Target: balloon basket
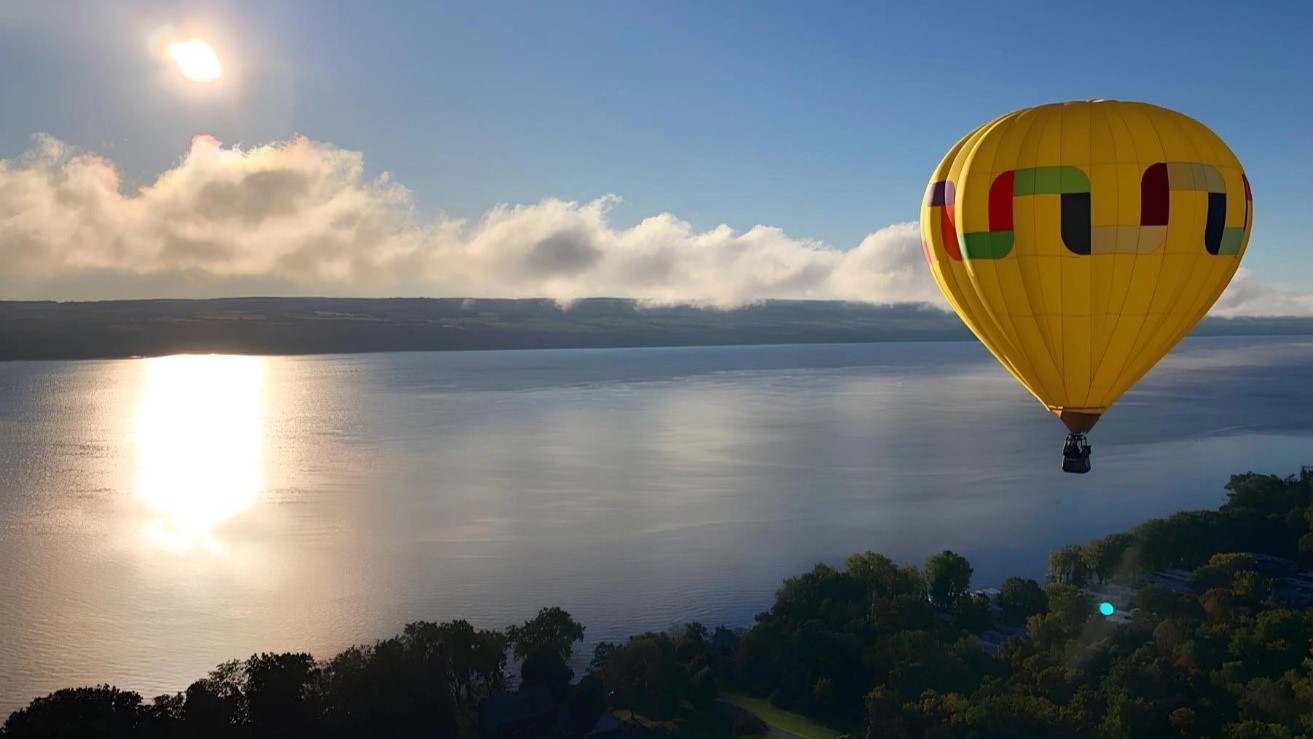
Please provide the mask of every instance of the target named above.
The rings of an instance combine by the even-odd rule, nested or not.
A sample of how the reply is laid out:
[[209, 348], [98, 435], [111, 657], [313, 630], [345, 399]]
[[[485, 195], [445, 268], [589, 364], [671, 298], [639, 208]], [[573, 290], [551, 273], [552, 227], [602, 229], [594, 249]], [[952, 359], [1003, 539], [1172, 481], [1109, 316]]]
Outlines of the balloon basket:
[[1092, 448], [1089, 444], [1084, 433], [1070, 433], [1064, 445], [1062, 467], [1063, 471], [1068, 473], [1083, 474], [1087, 473], [1091, 470], [1090, 456]]

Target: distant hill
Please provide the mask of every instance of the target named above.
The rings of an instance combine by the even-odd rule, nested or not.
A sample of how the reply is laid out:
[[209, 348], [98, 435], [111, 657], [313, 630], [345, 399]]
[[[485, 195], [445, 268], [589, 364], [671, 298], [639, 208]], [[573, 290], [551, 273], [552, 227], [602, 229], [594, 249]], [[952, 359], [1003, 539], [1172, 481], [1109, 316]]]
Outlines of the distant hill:
[[[730, 310], [685, 306], [650, 308], [625, 299], [586, 299], [564, 310], [547, 299], [460, 299], [235, 298], [231, 299], [76, 302], [0, 302], [0, 360], [115, 358], [187, 353], [300, 354], [493, 349], [568, 348], [965, 340], [973, 337], [954, 314], [930, 307], [910, 304], [884, 306], [834, 301], [771, 301]], [[1193, 335], [1313, 335], [1313, 319], [1285, 318], [1205, 319]]]

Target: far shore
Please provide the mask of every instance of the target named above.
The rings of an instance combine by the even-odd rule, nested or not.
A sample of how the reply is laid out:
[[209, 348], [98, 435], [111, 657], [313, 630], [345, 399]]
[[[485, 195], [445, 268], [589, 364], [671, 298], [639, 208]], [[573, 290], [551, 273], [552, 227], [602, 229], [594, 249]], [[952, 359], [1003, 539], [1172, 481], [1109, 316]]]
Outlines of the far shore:
[[[727, 309], [686, 306], [648, 307], [631, 300], [603, 298], [580, 300], [565, 308], [547, 299], [398, 298], [276, 298], [256, 297], [195, 300], [135, 300], [90, 302], [0, 301], [0, 361], [120, 359], [185, 354], [236, 354], [268, 356], [490, 350], [592, 349], [963, 341], [975, 338], [955, 314], [924, 304], [881, 305], [835, 301], [768, 301]], [[1313, 336], [1313, 317], [1209, 318], [1201, 322], [1190, 336]]]

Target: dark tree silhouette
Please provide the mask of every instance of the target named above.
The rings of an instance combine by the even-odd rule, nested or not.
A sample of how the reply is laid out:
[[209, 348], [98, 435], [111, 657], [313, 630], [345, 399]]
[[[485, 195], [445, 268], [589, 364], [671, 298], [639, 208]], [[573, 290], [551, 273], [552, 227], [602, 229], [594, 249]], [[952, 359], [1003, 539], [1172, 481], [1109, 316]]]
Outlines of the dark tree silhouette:
[[546, 653], [558, 655], [562, 661], [568, 661], [572, 653], [574, 643], [583, 639], [585, 628], [558, 606], [543, 609], [532, 619], [519, 626], [512, 626], [508, 631], [508, 637], [517, 659], [524, 659], [534, 653]]
[[13, 712], [0, 729], [0, 736], [25, 739], [82, 739], [126, 739], [136, 737], [146, 715], [140, 694], [105, 685], [93, 687], [63, 689], [44, 697], [37, 698], [26, 708]]

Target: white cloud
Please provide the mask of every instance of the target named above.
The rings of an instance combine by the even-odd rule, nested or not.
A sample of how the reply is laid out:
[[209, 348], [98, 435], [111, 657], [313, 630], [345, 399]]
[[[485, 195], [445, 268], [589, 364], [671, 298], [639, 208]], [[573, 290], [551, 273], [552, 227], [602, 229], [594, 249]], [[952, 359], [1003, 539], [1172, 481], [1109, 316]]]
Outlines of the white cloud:
[[[90, 299], [272, 295], [548, 297], [564, 302], [589, 296], [630, 297], [649, 302], [732, 306], [768, 298], [841, 299], [876, 303], [921, 302], [947, 307], [923, 262], [916, 223], [903, 223], [876, 230], [850, 251], [793, 237], [763, 224], [739, 233], [723, 225], [700, 233], [674, 215], [662, 212], [625, 229], [612, 226], [608, 218], [614, 195], [583, 203], [550, 199], [535, 204], [495, 206], [476, 222], [417, 213], [408, 190], [386, 177], [366, 178], [361, 154], [302, 138], [247, 150], [225, 148], [212, 137], [197, 136], [183, 158], [149, 185], [126, 193], [114, 163], [100, 156], [77, 151], [50, 136], [36, 135], [28, 152], [0, 163], [0, 299]], [[1313, 312], [1313, 297], [1273, 292], [1242, 272], [1214, 313]]]
[[1313, 294], [1299, 292], [1288, 285], [1256, 279], [1250, 269], [1241, 266], [1237, 271], [1229, 285], [1210, 311], [1210, 315], [1225, 316], [1313, 316]]
[[0, 298], [77, 299], [237, 295], [242, 294], [548, 296], [562, 301], [591, 296], [632, 297], [656, 303], [683, 302], [727, 306], [768, 298], [838, 298], [877, 302], [926, 301], [943, 304], [922, 260], [915, 224], [900, 224], [876, 231], [850, 252], [794, 238], [773, 227], [758, 226], [739, 234], [724, 225], [701, 233], [671, 214], [657, 214], [629, 228], [614, 228], [607, 219], [614, 196], [583, 203], [548, 199], [536, 204], [494, 207], [477, 222], [417, 215], [408, 190], [386, 177], [366, 179], [361, 154], [302, 138], [244, 151], [225, 147], [211, 137], [198, 136], [179, 163], [136, 192], [125, 193], [115, 165], [104, 157], [75, 151], [53, 137], [37, 135], [29, 152], [0, 164]]

